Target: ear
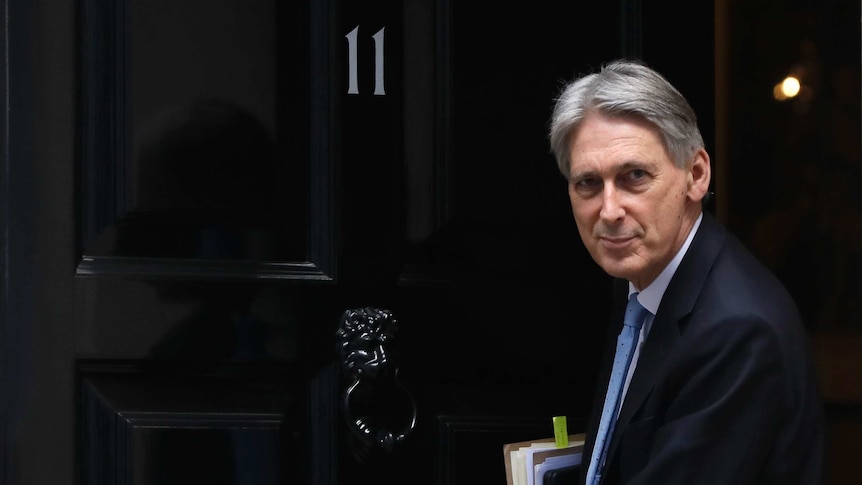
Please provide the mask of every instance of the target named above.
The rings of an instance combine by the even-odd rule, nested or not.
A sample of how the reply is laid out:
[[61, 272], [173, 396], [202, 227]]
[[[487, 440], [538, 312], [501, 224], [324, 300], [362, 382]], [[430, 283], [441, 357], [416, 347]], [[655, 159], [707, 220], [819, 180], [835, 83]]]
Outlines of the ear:
[[687, 197], [693, 201], [699, 202], [704, 198], [708, 191], [711, 178], [711, 172], [709, 155], [704, 148], [700, 148], [696, 152], [693, 160], [688, 167], [687, 178]]

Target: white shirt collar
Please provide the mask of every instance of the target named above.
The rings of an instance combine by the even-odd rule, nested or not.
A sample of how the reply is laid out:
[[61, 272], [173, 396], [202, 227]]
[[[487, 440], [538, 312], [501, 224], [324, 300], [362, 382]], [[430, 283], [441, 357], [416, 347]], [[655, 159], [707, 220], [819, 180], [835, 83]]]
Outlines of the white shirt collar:
[[[638, 300], [652, 315], [656, 315], [663, 296], [671, 279], [688, 249], [701, 223], [704, 214], [701, 212], [682, 246], [665, 268], [653, 282], [645, 288], [641, 290], [638, 296]], [[629, 295], [637, 291], [631, 282], [629, 282]]]

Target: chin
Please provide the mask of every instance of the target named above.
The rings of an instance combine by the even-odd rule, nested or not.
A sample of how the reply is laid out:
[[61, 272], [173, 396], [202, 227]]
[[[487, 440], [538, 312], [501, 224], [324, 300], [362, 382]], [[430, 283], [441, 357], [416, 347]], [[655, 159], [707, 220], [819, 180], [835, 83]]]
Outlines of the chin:
[[636, 269], [616, 260], [610, 261], [605, 260], [599, 262], [599, 266], [608, 274], [613, 277], [631, 280], [636, 273]]

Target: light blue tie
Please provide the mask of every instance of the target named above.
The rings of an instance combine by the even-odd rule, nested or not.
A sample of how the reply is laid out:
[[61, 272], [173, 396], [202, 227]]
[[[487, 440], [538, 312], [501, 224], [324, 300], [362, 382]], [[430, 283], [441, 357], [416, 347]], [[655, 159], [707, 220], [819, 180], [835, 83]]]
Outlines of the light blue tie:
[[620, 399], [635, 345], [637, 344], [640, 329], [647, 311], [637, 300], [637, 292], [630, 296], [626, 309], [623, 328], [619, 334], [615, 358], [603, 408], [600, 422], [587, 474], [586, 485], [594, 485], [600, 482], [608, 445], [615, 426], [617, 413], [620, 406]]

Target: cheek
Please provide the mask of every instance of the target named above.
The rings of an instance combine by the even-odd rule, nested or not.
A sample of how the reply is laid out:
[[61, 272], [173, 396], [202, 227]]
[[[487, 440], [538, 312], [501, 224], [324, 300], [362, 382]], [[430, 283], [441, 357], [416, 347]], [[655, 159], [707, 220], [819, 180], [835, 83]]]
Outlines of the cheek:
[[582, 201], [577, 204], [572, 204], [573, 218], [581, 240], [587, 245], [591, 245], [594, 239], [594, 231], [598, 218], [598, 211], [594, 210], [589, 204], [586, 204]]
[[572, 210], [573, 215], [577, 216], [579, 209], [580, 204], [579, 204], [571, 190], [569, 190], [568, 194], [571, 208]]
[[586, 222], [590, 218], [589, 214], [590, 210], [589, 205], [582, 200], [576, 199], [570, 196], [570, 202], [573, 216], [575, 220], [578, 224], [579, 227]]
[[685, 195], [680, 193], [675, 187], [670, 192], [672, 196], [661, 198], [652, 206], [658, 208], [652, 213], [652, 225], [662, 233], [666, 232], [670, 229], [678, 225], [684, 210], [685, 200]]

